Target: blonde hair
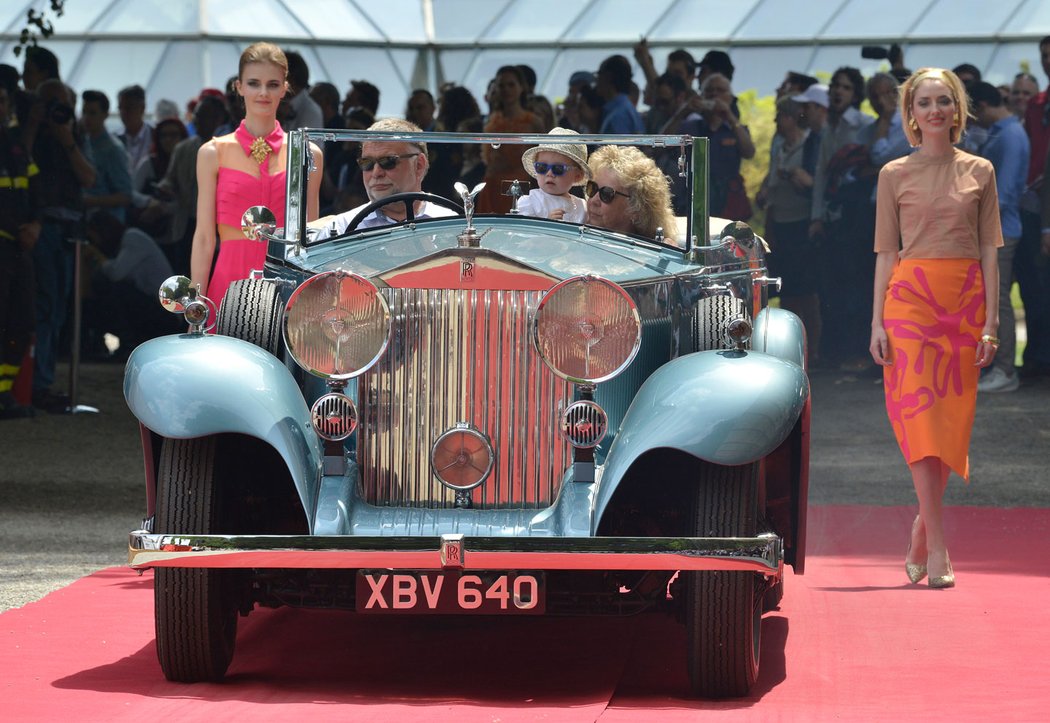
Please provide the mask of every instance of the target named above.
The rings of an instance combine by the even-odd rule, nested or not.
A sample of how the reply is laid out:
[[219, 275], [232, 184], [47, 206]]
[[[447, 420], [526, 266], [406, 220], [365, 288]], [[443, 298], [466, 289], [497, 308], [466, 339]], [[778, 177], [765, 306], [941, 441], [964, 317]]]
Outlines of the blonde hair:
[[245, 49], [240, 57], [238, 73], [238, 78], [242, 78], [246, 65], [253, 63], [269, 63], [282, 69], [286, 80], [288, 72], [288, 62], [284, 53], [276, 44], [261, 41], [252, 44]]
[[651, 159], [633, 146], [603, 146], [590, 155], [588, 162], [593, 175], [603, 168], [609, 168], [618, 178], [631, 197], [627, 200], [628, 214], [638, 234], [651, 238], [655, 237], [657, 228], [663, 228], [664, 238], [674, 240], [678, 235], [671, 203], [670, 182]]
[[922, 81], [933, 79], [942, 81], [949, 89], [956, 107], [956, 112], [950, 132], [950, 141], [953, 145], [958, 142], [964, 132], [969, 114], [969, 104], [968, 95], [963, 84], [956, 74], [950, 70], [939, 68], [919, 68], [900, 87], [899, 109], [904, 132], [911, 146], [919, 146], [922, 142], [922, 133], [915, 123], [912, 113], [912, 105], [916, 89]]

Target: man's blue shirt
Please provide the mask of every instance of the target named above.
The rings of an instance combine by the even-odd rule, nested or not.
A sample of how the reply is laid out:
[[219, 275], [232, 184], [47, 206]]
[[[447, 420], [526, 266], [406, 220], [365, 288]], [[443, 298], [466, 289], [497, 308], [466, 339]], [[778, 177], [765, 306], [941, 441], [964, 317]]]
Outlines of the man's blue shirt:
[[991, 162], [995, 171], [1002, 230], [1004, 236], [1018, 239], [1021, 235], [1020, 198], [1024, 191], [1030, 155], [1030, 145], [1028, 137], [1017, 117], [1011, 115], [994, 123], [988, 130], [987, 139], [980, 149], [980, 155]]
[[603, 119], [599, 132], [613, 134], [644, 134], [644, 124], [640, 115], [626, 94], [621, 93], [607, 102], [603, 109]]

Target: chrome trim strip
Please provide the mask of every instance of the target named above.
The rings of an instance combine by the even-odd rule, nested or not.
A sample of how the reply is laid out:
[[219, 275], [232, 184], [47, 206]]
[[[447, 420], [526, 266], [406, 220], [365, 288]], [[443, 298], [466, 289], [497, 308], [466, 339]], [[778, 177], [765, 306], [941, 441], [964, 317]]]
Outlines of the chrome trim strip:
[[[549, 137], [543, 134], [483, 134], [440, 132], [410, 133], [404, 132], [347, 130], [343, 129], [321, 129], [309, 128], [300, 130], [310, 139], [320, 144], [325, 141], [347, 142], [394, 141], [413, 143], [423, 142], [430, 143], [515, 144], [534, 145], [549, 142]], [[581, 134], [575, 141], [590, 145], [630, 145], [650, 147], [664, 147], [685, 146], [691, 149], [693, 137], [689, 135], [621, 135]]]
[[140, 569], [156, 567], [357, 569], [366, 568], [438, 570], [448, 565], [442, 554], [454, 543], [465, 570], [508, 569], [563, 570], [718, 570], [747, 571], [779, 577], [783, 569], [783, 542], [772, 533], [746, 538], [668, 538], [590, 537], [524, 538], [447, 536], [411, 537], [300, 536], [239, 536], [152, 534], [140, 529], [129, 534], [129, 567]]

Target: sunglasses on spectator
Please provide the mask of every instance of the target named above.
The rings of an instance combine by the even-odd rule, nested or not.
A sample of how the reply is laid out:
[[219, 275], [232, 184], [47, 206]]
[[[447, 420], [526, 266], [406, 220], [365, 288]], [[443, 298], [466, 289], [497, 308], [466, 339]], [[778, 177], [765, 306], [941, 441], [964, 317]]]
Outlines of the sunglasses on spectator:
[[557, 163], [551, 164], [543, 162], [534, 162], [534, 169], [537, 175], [545, 175], [549, 172], [553, 173], [554, 176], [559, 177], [565, 174], [569, 167], [567, 164], [561, 163]]
[[631, 197], [629, 194], [618, 191], [609, 186], [605, 186], [599, 187], [595, 181], [591, 180], [586, 183], [584, 189], [584, 193], [587, 198], [590, 198], [596, 194], [604, 204], [611, 204], [617, 195], [627, 198]]
[[369, 172], [373, 171], [374, 167], [378, 164], [381, 169], [388, 171], [396, 167], [401, 159], [414, 157], [419, 155], [419, 153], [408, 153], [410, 154], [392, 155], [375, 158], [362, 157], [356, 160], [357, 164], [362, 171]]

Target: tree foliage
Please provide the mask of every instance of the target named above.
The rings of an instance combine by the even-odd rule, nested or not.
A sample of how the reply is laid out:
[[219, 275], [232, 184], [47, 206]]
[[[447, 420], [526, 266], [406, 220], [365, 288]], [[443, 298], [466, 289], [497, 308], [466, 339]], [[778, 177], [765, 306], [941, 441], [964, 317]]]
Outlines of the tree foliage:
[[[14, 55], [19, 56], [24, 48], [31, 45], [36, 47], [39, 37], [46, 39], [50, 38], [55, 31], [47, 9], [38, 11], [31, 7], [26, 14], [26, 24], [21, 31], [19, 43], [14, 49]], [[63, 16], [65, 0], [49, 0], [50, 11], [56, 18]]]

